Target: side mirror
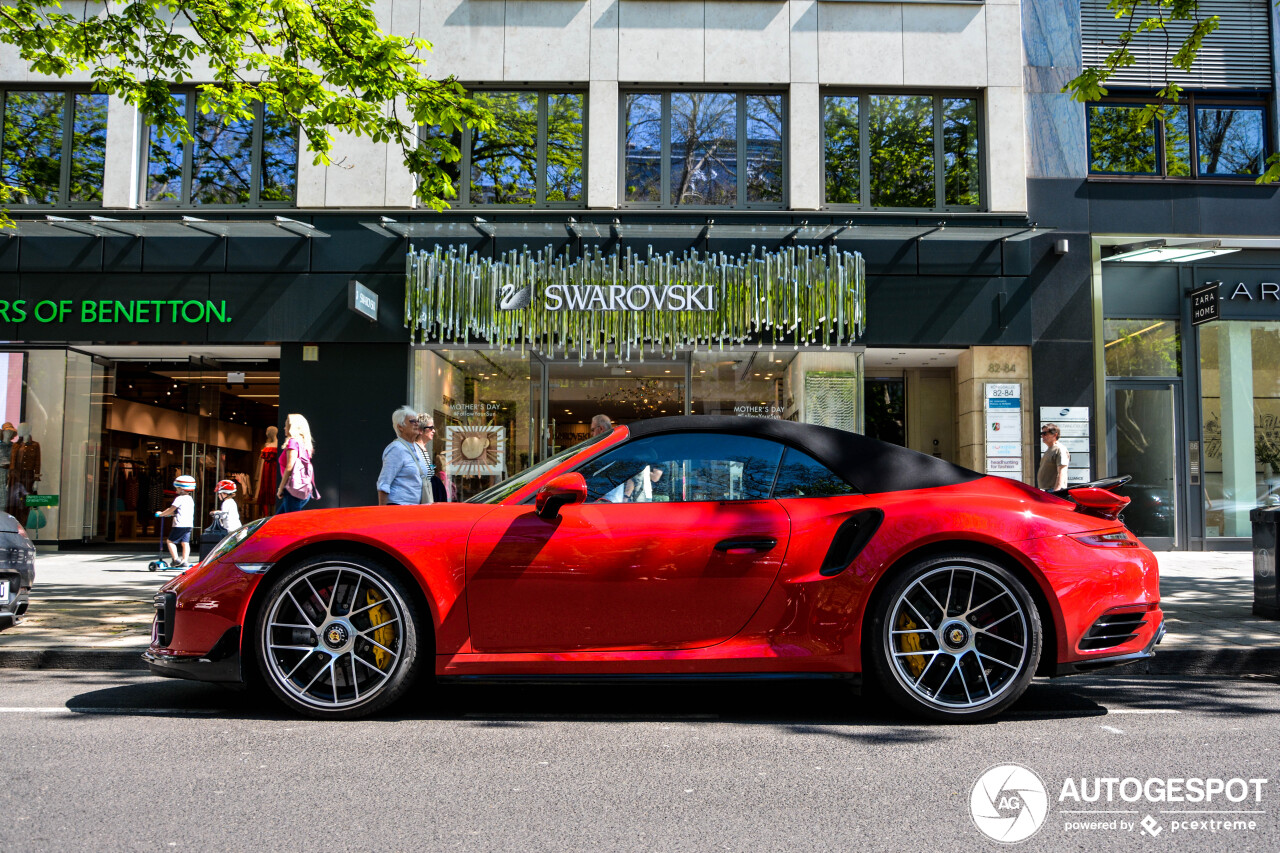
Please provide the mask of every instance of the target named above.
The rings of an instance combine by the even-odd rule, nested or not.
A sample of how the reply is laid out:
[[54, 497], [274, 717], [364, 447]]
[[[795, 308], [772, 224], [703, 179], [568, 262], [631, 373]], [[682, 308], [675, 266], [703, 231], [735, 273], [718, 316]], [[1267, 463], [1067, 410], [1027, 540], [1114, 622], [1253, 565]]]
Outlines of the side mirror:
[[536, 513], [540, 518], [550, 521], [558, 517], [561, 507], [585, 503], [587, 496], [587, 486], [584, 478], [580, 473], [572, 472], [558, 476], [541, 488], [536, 495], [535, 506]]

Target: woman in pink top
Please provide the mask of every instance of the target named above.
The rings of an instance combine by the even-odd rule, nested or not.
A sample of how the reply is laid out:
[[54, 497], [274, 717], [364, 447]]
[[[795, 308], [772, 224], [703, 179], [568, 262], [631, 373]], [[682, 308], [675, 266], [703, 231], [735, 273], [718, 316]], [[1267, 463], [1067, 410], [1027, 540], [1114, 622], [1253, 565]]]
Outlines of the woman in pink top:
[[[276, 514], [304, 509], [314, 493], [314, 474], [311, 461], [314, 449], [308, 422], [302, 414], [288, 414], [284, 425], [285, 441], [279, 456], [280, 478], [277, 493]], [[290, 484], [300, 487], [291, 489]], [[295, 468], [299, 469], [295, 477]]]

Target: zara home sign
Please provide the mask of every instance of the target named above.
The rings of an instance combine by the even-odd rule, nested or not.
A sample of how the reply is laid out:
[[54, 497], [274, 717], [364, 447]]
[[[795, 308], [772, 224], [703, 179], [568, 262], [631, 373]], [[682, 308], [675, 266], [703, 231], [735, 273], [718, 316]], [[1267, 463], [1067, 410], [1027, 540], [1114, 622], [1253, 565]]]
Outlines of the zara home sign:
[[1269, 299], [1280, 301], [1280, 283], [1274, 282], [1261, 282], [1252, 287], [1244, 282], [1239, 282], [1234, 288], [1229, 298], [1232, 300], [1265, 301]]

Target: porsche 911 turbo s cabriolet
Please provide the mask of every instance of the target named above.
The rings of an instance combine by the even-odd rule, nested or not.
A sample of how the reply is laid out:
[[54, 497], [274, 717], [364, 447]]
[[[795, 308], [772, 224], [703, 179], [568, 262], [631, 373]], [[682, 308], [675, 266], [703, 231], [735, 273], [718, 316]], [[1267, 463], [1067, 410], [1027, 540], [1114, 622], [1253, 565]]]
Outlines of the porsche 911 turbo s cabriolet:
[[417, 679], [756, 677], [841, 677], [868, 683], [917, 716], [967, 721], [996, 714], [1017, 700], [1035, 675], [1058, 676], [1150, 657], [1163, 632], [1156, 559], [1117, 519], [1126, 502], [1097, 483], [1055, 495], [859, 435], [788, 421], [688, 415], [637, 422], [580, 444], [462, 503], [304, 511], [250, 523], [224, 539], [202, 563], [171, 581], [159, 592], [148, 663], [157, 674], [215, 681], [259, 681], [292, 710], [319, 718], [351, 718], [375, 713], [403, 695]]

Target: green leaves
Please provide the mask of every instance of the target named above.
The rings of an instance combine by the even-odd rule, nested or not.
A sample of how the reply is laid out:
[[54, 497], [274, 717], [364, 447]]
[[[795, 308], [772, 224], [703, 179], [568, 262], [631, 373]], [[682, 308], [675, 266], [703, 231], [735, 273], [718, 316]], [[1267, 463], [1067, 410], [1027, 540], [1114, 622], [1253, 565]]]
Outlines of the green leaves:
[[257, 102], [297, 126], [315, 163], [329, 165], [336, 131], [400, 146], [406, 166], [418, 177], [418, 197], [438, 209], [452, 193], [452, 180], [440, 164], [458, 159], [450, 134], [432, 144], [432, 157], [418, 150], [418, 127], [435, 125], [453, 130], [466, 124], [483, 131], [492, 127], [492, 117], [454, 80], [429, 78], [424, 56], [431, 44], [419, 38], [384, 34], [378, 27], [372, 0], [90, 0], [72, 15], [56, 1], [6, 0], [0, 8], [0, 41], [14, 46], [32, 71], [57, 78], [88, 71], [94, 91], [117, 96], [136, 107], [169, 139], [191, 141], [191, 129], [169, 95], [169, 86], [200, 79], [198, 109], [203, 114], [215, 113], [237, 121], [251, 116]]

